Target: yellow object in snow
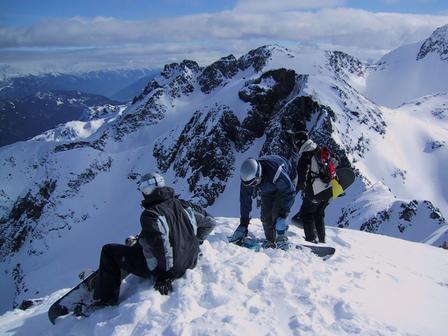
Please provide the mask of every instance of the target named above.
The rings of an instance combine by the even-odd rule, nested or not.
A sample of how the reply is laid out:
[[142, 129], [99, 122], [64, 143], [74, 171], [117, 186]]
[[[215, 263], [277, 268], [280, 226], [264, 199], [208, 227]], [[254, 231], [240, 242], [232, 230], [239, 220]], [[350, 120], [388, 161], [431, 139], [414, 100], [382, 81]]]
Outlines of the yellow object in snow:
[[342, 187], [336, 179], [332, 179], [330, 182], [330, 183], [332, 187], [332, 197], [335, 198], [336, 198], [344, 192], [343, 188]]

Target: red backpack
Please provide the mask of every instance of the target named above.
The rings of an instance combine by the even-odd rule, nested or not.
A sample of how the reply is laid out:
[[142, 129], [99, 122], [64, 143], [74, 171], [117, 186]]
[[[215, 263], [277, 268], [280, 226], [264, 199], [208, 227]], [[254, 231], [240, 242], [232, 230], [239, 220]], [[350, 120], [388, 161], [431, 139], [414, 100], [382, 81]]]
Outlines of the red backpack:
[[336, 178], [336, 169], [330, 154], [330, 150], [326, 147], [316, 148], [314, 155], [316, 161], [318, 165], [319, 171], [318, 173], [312, 172], [312, 177], [321, 179], [325, 183], [329, 183], [331, 180]]

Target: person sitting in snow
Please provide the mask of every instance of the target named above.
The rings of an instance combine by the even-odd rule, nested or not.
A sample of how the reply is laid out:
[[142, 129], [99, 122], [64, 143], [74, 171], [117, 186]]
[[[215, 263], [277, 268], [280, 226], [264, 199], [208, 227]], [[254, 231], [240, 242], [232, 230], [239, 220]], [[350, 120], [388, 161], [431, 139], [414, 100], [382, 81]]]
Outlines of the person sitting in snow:
[[97, 277], [95, 281], [93, 297], [96, 305], [112, 305], [117, 304], [121, 279], [121, 270], [142, 277], [155, 276], [155, 283], [154, 288], [164, 295], [168, 295], [172, 290], [172, 280], [183, 276], [187, 269], [193, 269], [196, 265], [199, 252], [199, 247], [216, 225], [216, 220], [201, 208], [181, 199], [176, 198], [172, 188], [165, 186], [164, 178], [156, 173], [150, 173], [143, 176], [139, 183], [138, 188], [142, 193], [144, 198], [142, 205], [144, 209], [140, 217], [141, 233], [136, 237], [127, 238], [126, 245], [118, 244], [110, 244], [104, 245], [101, 252], [100, 263]]
[[[300, 131], [293, 135], [293, 147], [297, 150], [300, 157], [298, 162], [297, 171], [298, 175], [297, 186], [297, 190], [302, 191], [303, 201], [299, 212], [292, 217], [292, 223], [299, 226], [303, 225], [306, 241], [317, 243], [325, 243], [325, 210], [329, 203], [329, 200], [320, 200], [316, 199], [316, 195], [332, 187], [328, 182], [336, 177], [336, 172], [333, 161], [330, 158], [329, 150], [325, 147], [319, 148], [317, 144], [309, 137], [308, 133], [304, 131]], [[320, 170], [318, 161], [321, 157], [327, 160], [325, 176]]]
[[242, 244], [248, 233], [248, 227], [250, 220], [250, 213], [252, 209], [252, 199], [258, 190], [260, 191], [261, 201], [261, 219], [266, 239], [263, 245], [264, 248], [274, 247], [287, 241], [286, 230], [287, 230], [286, 219], [294, 202], [296, 191], [294, 180], [296, 176], [296, 168], [291, 162], [280, 156], [276, 155], [270, 155], [257, 159], [249, 158], [244, 161], [240, 170], [241, 177], [240, 194], [240, 223], [235, 231], [229, 241], [238, 244]]

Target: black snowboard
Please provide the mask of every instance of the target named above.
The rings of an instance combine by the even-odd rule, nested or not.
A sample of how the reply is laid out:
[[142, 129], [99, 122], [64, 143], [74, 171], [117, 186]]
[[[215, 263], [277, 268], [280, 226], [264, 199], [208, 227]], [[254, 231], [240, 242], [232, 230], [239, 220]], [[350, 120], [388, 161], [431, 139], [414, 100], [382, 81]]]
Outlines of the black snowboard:
[[[351, 185], [352, 185], [355, 180], [355, 175], [352, 169], [345, 167], [341, 167], [343, 168], [338, 168], [336, 169], [337, 179], [339, 183], [344, 191]], [[331, 200], [333, 195], [332, 192], [332, 188], [330, 187], [326, 189], [315, 196], [314, 198], [320, 201], [327, 201]]]
[[[291, 249], [293, 247], [297, 249], [306, 250], [310, 250], [314, 254], [324, 259], [325, 260], [329, 258], [336, 252], [335, 248], [328, 246], [321, 245], [317, 245], [310, 243], [302, 243], [298, 244], [289, 241], [281, 246], [276, 247], [285, 250]], [[253, 250], [257, 252], [261, 251], [263, 249], [262, 245], [263, 241], [262, 239], [252, 238], [246, 238], [242, 243], [238, 244], [239, 246]]]
[[[48, 311], [48, 317], [52, 324], [54, 324], [57, 317], [63, 316], [72, 313], [76, 316], [87, 316], [95, 310], [100, 308], [102, 306], [92, 307], [93, 301], [93, 291], [97, 274], [97, 271], [94, 272], [82, 280], [82, 281], [54, 303], [51, 306]], [[129, 274], [123, 270], [121, 270], [121, 281], [129, 275]]]
[[56, 324], [55, 323], [56, 318], [62, 316], [66, 315], [70, 313], [75, 313], [79, 310], [84, 306], [90, 306], [93, 302], [92, 295], [95, 279], [96, 279], [97, 271], [95, 271], [84, 279], [80, 283], [59, 299], [54, 303], [51, 306], [48, 311], [48, 317], [52, 324]]

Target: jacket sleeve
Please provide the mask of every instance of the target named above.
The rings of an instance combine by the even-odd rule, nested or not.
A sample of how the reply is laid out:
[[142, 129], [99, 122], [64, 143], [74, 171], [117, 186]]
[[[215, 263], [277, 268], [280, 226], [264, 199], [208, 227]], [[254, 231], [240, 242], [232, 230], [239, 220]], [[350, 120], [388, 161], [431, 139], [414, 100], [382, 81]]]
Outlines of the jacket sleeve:
[[199, 206], [190, 202], [180, 199], [179, 199], [182, 205], [185, 209], [189, 207], [193, 209], [194, 216], [196, 221], [197, 229], [196, 236], [200, 244], [204, 241], [214, 228], [216, 225], [216, 221], [214, 217], [208, 214], [206, 210]]
[[278, 213], [279, 217], [285, 218], [288, 216], [296, 195], [296, 190], [295, 186], [289, 177], [285, 172], [282, 172], [277, 180], [275, 184], [279, 193], [279, 206]]
[[159, 277], [169, 278], [171, 275], [171, 271], [174, 265], [174, 261], [173, 248], [170, 241], [170, 231], [169, 226], [164, 216], [159, 216], [156, 212], [146, 210], [142, 214], [140, 219], [142, 228], [140, 240], [145, 257], [150, 254], [145, 253], [145, 249], [149, 249], [151, 254], [157, 259], [157, 267], [156, 271]]
[[255, 188], [246, 186], [242, 183], [241, 182], [240, 189], [240, 218], [249, 221], [249, 219], [250, 213], [252, 209], [252, 196]]
[[309, 170], [308, 163], [308, 156], [305, 152], [300, 158], [298, 162], [297, 169], [297, 178], [298, 176], [297, 185], [297, 190], [304, 190], [306, 185], [306, 180], [308, 173], [308, 168]]

